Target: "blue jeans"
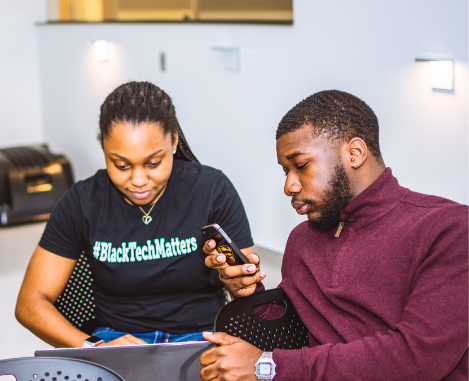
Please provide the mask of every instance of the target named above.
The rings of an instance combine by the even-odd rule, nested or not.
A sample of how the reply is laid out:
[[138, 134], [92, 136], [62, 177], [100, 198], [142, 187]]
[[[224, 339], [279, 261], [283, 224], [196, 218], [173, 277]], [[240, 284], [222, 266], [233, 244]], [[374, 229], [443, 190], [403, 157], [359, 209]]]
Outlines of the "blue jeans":
[[[202, 332], [197, 332], [185, 334], [173, 334], [160, 331], [153, 331], [155, 332], [143, 333], [131, 333], [129, 334], [133, 336], [145, 341], [149, 344], [160, 343], [174, 342], [197, 341], [205, 341], [202, 335]], [[93, 336], [97, 336], [104, 340], [105, 344], [116, 339], [129, 333], [117, 331], [110, 328], [98, 328], [93, 334]]]

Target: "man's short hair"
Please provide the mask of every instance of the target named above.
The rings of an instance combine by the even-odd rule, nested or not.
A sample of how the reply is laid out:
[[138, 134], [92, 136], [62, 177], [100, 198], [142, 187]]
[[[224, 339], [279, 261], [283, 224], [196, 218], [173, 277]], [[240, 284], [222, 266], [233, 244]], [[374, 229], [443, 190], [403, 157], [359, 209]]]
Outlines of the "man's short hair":
[[287, 133], [299, 129], [305, 125], [311, 125], [313, 128], [313, 137], [318, 137], [321, 135], [325, 135], [331, 139], [342, 141], [348, 141], [355, 137], [361, 138], [366, 144], [369, 150], [380, 164], [384, 164], [380, 150], [379, 141], [379, 126], [377, 117], [371, 108], [363, 101], [357, 97], [348, 93], [336, 90], [328, 90], [316, 93], [306, 98], [291, 109], [282, 119], [276, 131], [276, 139]]

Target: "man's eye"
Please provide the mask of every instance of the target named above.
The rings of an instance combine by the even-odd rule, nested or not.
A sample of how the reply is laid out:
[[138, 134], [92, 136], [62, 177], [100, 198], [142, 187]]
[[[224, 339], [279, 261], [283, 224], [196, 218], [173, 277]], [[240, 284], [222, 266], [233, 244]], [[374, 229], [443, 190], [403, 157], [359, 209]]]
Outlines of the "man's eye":
[[300, 170], [305, 168], [308, 163], [303, 163], [305, 164], [299, 165], [297, 166], [298, 170], [299, 168]]

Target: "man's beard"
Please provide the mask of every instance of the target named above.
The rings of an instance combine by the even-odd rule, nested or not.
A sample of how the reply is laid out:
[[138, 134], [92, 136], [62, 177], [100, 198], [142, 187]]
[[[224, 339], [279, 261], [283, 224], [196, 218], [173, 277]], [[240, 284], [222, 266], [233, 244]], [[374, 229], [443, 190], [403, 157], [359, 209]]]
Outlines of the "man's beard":
[[[322, 232], [326, 232], [339, 225], [342, 210], [351, 202], [353, 198], [350, 181], [342, 164], [338, 163], [335, 168], [334, 172], [329, 182], [328, 187], [324, 193], [323, 201], [319, 213], [317, 217], [308, 221], [310, 227], [314, 230]], [[312, 201], [304, 200], [309, 203], [314, 204]]]

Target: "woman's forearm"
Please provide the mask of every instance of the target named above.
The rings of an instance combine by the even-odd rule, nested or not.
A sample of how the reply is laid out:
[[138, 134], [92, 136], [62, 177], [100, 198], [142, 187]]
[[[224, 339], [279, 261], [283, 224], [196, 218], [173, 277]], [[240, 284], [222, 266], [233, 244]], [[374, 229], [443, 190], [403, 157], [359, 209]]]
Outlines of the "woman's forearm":
[[77, 261], [56, 255], [38, 246], [37, 247], [30, 260], [18, 297], [15, 313], [17, 320], [41, 339], [56, 347], [81, 347], [84, 339], [88, 336], [71, 325], [59, 311], [52, 305], [63, 291], [69, 279]]
[[50, 300], [44, 297], [37, 296], [23, 297], [20, 295], [16, 306], [15, 315], [19, 322], [37, 336], [54, 347], [81, 347], [85, 338], [89, 336], [74, 327], [55, 307]]

